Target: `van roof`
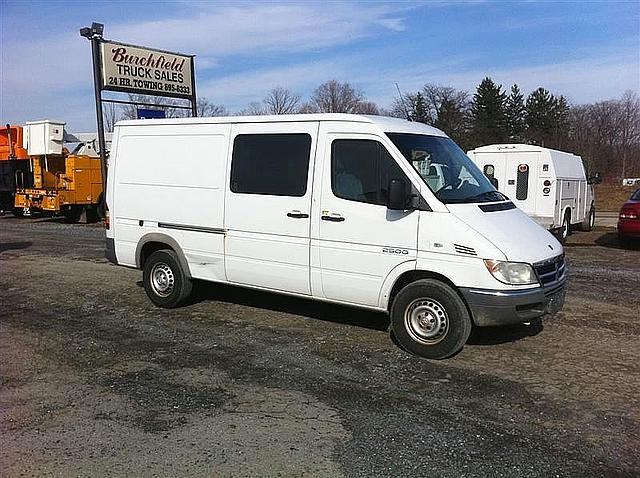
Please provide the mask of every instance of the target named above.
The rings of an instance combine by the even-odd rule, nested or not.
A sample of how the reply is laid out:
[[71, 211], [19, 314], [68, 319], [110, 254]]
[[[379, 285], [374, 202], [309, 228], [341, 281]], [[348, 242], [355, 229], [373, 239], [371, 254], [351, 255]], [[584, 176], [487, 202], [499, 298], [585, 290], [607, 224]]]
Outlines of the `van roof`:
[[370, 123], [376, 125], [386, 132], [391, 132], [425, 134], [435, 136], [447, 136], [443, 131], [419, 122], [412, 122], [402, 119], [383, 116], [363, 115], [332, 113], [315, 114], [273, 115], [247, 116], [204, 117], [131, 120], [119, 121], [115, 126], [139, 126], [162, 125], [195, 124], [247, 123], [296, 122], [317, 122], [322, 121]]
[[[585, 179], [585, 172], [581, 157], [569, 152], [560, 151], [535, 145], [519, 144], [495, 144], [480, 147], [468, 152], [468, 154], [483, 154], [521, 152], [536, 152], [544, 154], [545, 161], [550, 161], [553, 165], [556, 177], [563, 179]], [[510, 161], [521, 161], [517, 156], [513, 157], [507, 156]]]
[[556, 152], [564, 154], [569, 154], [573, 155], [573, 153], [551, 149], [540, 146], [528, 144], [495, 144], [478, 147], [468, 152], [492, 152], [507, 152], [511, 151], [522, 152]]

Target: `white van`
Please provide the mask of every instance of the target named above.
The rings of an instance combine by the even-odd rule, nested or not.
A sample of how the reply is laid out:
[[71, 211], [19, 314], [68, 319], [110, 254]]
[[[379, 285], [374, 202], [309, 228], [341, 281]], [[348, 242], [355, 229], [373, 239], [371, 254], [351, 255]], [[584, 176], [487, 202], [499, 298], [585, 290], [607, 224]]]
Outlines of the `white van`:
[[[500, 194], [463, 151], [441, 131], [418, 123], [391, 118], [336, 114], [122, 121], [116, 125], [107, 185], [107, 258], [114, 263], [143, 270], [143, 285], [152, 302], [161, 307], [176, 307], [190, 294], [192, 279], [232, 284], [387, 312], [397, 341], [408, 351], [430, 358], [445, 358], [462, 348], [473, 325], [484, 326], [522, 323], [559, 310], [564, 303], [565, 269], [562, 244]], [[435, 171], [441, 178], [428, 177]]]
[[496, 188], [513, 200], [515, 204], [542, 226], [550, 230], [559, 230], [562, 239], [566, 239], [572, 227], [577, 226], [584, 230], [591, 230], [595, 222], [594, 194], [592, 184], [600, 181], [598, 175], [588, 180], [581, 157], [573, 154], [533, 145], [519, 144], [498, 144], [480, 147], [466, 153], [485, 174]]

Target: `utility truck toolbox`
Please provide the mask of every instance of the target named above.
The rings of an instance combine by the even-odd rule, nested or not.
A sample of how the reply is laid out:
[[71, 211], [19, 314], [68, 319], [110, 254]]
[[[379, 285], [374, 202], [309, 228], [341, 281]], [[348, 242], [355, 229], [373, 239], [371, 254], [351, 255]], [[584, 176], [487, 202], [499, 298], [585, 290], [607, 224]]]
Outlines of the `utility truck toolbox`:
[[480, 147], [468, 152], [469, 156], [484, 173], [496, 189], [504, 193], [520, 208], [544, 228], [559, 231], [562, 239], [566, 239], [572, 227], [578, 227], [583, 230], [591, 230], [595, 222], [594, 194], [592, 184], [600, 181], [599, 174], [588, 179], [581, 157], [573, 154], [533, 145], [519, 144], [497, 144]]
[[399, 119], [338, 114], [122, 121], [116, 125], [107, 183], [107, 258], [114, 263], [143, 270], [144, 289], [152, 302], [161, 307], [177, 307], [190, 295], [192, 279], [231, 284], [388, 312], [394, 337], [405, 350], [430, 358], [446, 358], [462, 348], [473, 327], [522, 323], [562, 309], [566, 274], [563, 249], [557, 240], [509, 201], [451, 139], [435, 128]]

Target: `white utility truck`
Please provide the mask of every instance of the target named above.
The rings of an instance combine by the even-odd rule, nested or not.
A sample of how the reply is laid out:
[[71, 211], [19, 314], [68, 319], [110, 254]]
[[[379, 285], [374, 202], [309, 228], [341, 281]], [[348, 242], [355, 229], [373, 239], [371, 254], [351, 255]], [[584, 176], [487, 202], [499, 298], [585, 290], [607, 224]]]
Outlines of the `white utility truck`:
[[143, 284], [151, 302], [161, 307], [177, 307], [190, 293], [192, 279], [225, 283], [388, 312], [396, 340], [408, 351], [430, 358], [446, 358], [462, 348], [474, 324], [484, 326], [523, 323], [563, 307], [566, 277], [562, 245], [499, 192], [457, 145], [441, 131], [422, 124], [392, 118], [337, 114], [169, 119], [119, 122], [116, 126], [107, 183], [107, 258], [113, 263], [143, 270]]
[[573, 154], [533, 145], [519, 144], [498, 144], [480, 147], [466, 153], [484, 173], [498, 190], [506, 195], [520, 208], [542, 226], [550, 230], [559, 230], [562, 239], [566, 239], [572, 227], [577, 226], [584, 230], [591, 230], [595, 222], [594, 192], [591, 184], [599, 181], [599, 176], [588, 179], [581, 157]]

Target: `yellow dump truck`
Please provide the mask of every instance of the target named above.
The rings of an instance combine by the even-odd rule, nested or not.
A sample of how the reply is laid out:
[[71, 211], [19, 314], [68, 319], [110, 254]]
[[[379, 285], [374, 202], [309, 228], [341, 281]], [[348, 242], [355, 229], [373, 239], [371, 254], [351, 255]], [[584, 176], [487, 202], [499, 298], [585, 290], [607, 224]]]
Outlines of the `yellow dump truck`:
[[[71, 153], [63, 146], [64, 130], [64, 123], [46, 120], [38, 122], [27, 122], [25, 129], [27, 133], [27, 146], [33, 174], [33, 187], [17, 188], [15, 196], [15, 209], [27, 212], [46, 212], [63, 215], [71, 222], [77, 222], [81, 220], [92, 222], [99, 220], [103, 193], [100, 159], [92, 155]], [[95, 149], [83, 147], [75, 150], [95, 153]]]

